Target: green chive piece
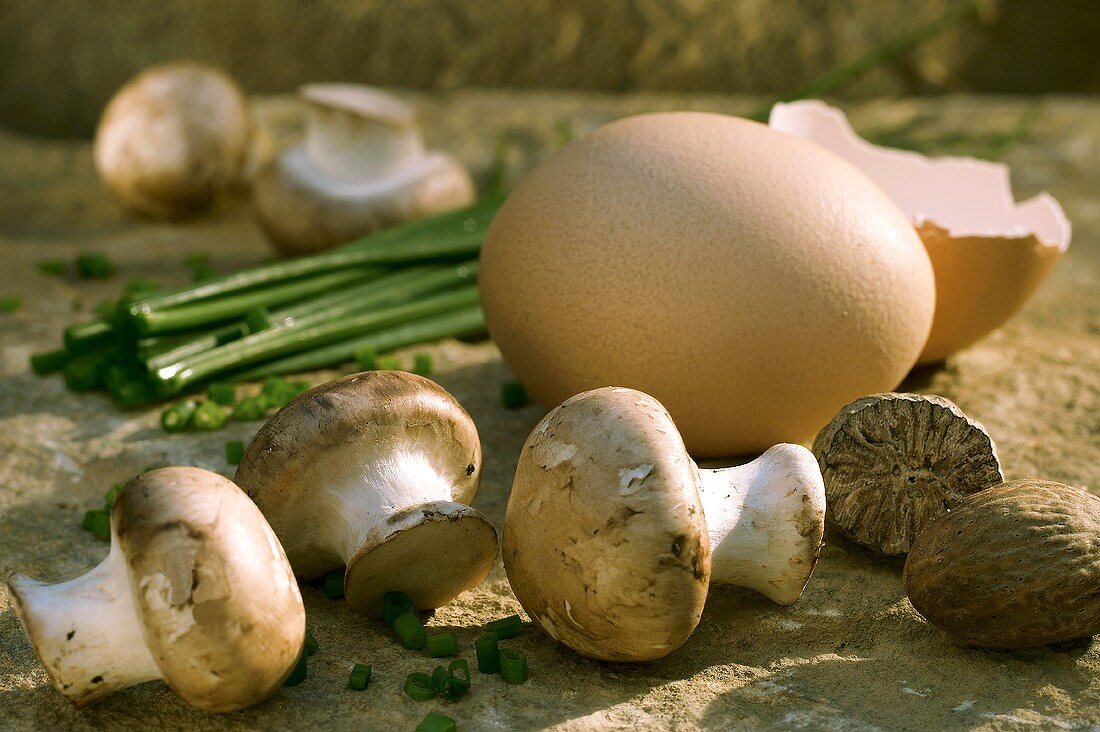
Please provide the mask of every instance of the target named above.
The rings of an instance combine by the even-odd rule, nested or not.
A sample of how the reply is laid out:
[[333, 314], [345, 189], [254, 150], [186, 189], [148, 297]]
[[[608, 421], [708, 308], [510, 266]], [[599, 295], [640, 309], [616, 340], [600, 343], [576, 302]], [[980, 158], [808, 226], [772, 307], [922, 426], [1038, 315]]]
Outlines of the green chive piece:
[[401, 360], [395, 356], [384, 356], [376, 358], [376, 370], [402, 370]]
[[58, 260], [42, 260], [37, 263], [37, 267], [39, 272], [45, 275], [54, 276], [62, 276], [66, 273], [67, 265], [64, 261]]
[[[468, 686], [471, 682], [471, 673], [469, 663], [466, 659], [456, 659], [449, 664], [448, 671], [457, 678], [466, 682]], [[456, 671], [461, 672], [461, 675], [456, 675]]]
[[151, 280], [139, 277], [128, 279], [123, 288], [124, 296], [130, 297], [145, 294], [150, 294], [159, 290], [159, 286]]
[[75, 263], [78, 275], [84, 278], [95, 279], [103, 279], [111, 277], [115, 271], [115, 265], [103, 254], [99, 252], [87, 252], [78, 256]]
[[358, 691], [365, 690], [370, 681], [372, 670], [372, 666], [363, 664], [355, 663], [350, 675], [348, 684], [350, 689]]
[[[462, 698], [470, 688], [469, 670], [467, 665], [464, 677], [457, 676], [450, 669], [446, 672], [441, 685], [440, 694], [448, 701], [455, 702]], [[438, 670], [442, 670], [441, 666]]]
[[305, 381], [289, 381], [277, 376], [268, 378], [263, 384], [260, 396], [266, 407], [280, 409], [288, 404], [301, 394], [309, 389], [309, 383]]
[[256, 308], [245, 314], [244, 319], [245, 326], [249, 333], [256, 333], [265, 330], [271, 326], [271, 313], [265, 308]]
[[433, 712], [427, 715], [416, 728], [415, 732], [456, 732], [457, 729], [455, 719]]
[[17, 311], [22, 307], [22, 300], [15, 296], [4, 296], [0, 298], [0, 312], [5, 313], [11, 313]]
[[430, 655], [435, 658], [448, 657], [452, 657], [458, 655], [458, 642], [454, 633], [448, 632], [427, 637], [427, 647]]
[[243, 457], [245, 450], [244, 442], [240, 440], [232, 440], [225, 443], [225, 452], [226, 462], [231, 465], [239, 465]]
[[84, 531], [92, 531], [94, 526], [96, 514], [101, 512], [98, 510], [87, 510], [84, 515], [81, 526]]
[[500, 640], [510, 639], [523, 635], [526, 631], [521, 617], [517, 614], [491, 621], [486, 624], [486, 629], [495, 635]]
[[323, 585], [323, 590], [326, 597], [331, 600], [342, 599], [344, 596], [344, 586], [345, 570], [343, 569], [328, 573], [324, 576]]
[[410, 613], [415, 615], [416, 611], [412, 600], [408, 595], [403, 592], [397, 591], [390, 591], [383, 594], [383, 619], [388, 625], [393, 626], [398, 617], [406, 613]]
[[164, 411], [161, 416], [161, 424], [165, 432], [176, 433], [184, 431], [190, 423], [197, 408], [197, 403], [191, 399], [185, 399], [175, 403]]
[[311, 629], [307, 628], [306, 630], [304, 644], [304, 655], [308, 657], [313, 655], [319, 648], [319, 644], [313, 635]]
[[208, 385], [207, 390], [208, 399], [224, 406], [233, 406], [236, 402], [236, 388], [234, 384], [229, 382], [214, 382]]
[[420, 672], [415, 672], [408, 675], [404, 684], [404, 690], [407, 695], [412, 698], [419, 701], [430, 700], [436, 695], [432, 685], [432, 678], [428, 674]]
[[284, 682], [284, 686], [291, 687], [299, 685], [306, 679], [307, 673], [307, 654], [303, 653], [289, 676]]
[[125, 483], [114, 483], [105, 494], [104, 499], [104, 510], [110, 512], [116, 501], [118, 495], [125, 486]]
[[235, 420], [242, 421], [252, 421], [264, 419], [267, 411], [267, 406], [262, 396], [251, 396], [243, 399], [233, 408], [231, 417]]
[[414, 355], [413, 369], [413, 373], [423, 376], [429, 376], [433, 369], [433, 360], [431, 355], [427, 353], [418, 353]]
[[522, 684], [528, 679], [527, 662], [526, 654], [516, 649], [506, 648], [500, 650], [499, 654], [500, 670], [501, 677], [507, 682], [513, 684]]
[[475, 647], [477, 663], [479, 672], [486, 674], [494, 674], [500, 672], [500, 659], [498, 645], [498, 639], [496, 635], [492, 633], [488, 633], [478, 638], [475, 642]]
[[30, 365], [33, 373], [39, 376], [47, 375], [61, 370], [69, 357], [68, 351], [63, 348], [34, 354], [30, 358]]
[[447, 670], [447, 669], [442, 666], [437, 666], [431, 675], [432, 687], [437, 694], [442, 694], [446, 680], [448, 679], [450, 675]]
[[417, 615], [407, 611], [394, 620], [394, 628], [405, 647], [411, 650], [420, 650], [426, 646], [426, 637], [424, 629]]
[[196, 430], [210, 431], [214, 431], [223, 427], [228, 420], [229, 415], [221, 406], [210, 401], [204, 401], [197, 407], [192, 416], [191, 424]]
[[106, 355], [100, 352], [93, 352], [74, 357], [64, 364], [62, 371], [66, 386], [70, 390], [76, 392], [85, 392], [100, 388], [105, 384], [106, 371], [108, 364]]
[[110, 513], [104, 510], [100, 510], [95, 512], [95, 514], [92, 519], [91, 531], [96, 538], [103, 540], [109, 540], [110, 536]]
[[193, 283], [200, 283], [209, 281], [218, 278], [220, 273], [209, 264], [192, 267], [192, 279]]
[[530, 400], [525, 388], [520, 382], [513, 380], [502, 383], [501, 388], [501, 397], [502, 405], [508, 409], [519, 409], [529, 404]]
[[376, 366], [377, 353], [375, 348], [371, 347], [367, 347], [357, 351], [354, 355], [355, 360], [362, 371], [375, 370]]

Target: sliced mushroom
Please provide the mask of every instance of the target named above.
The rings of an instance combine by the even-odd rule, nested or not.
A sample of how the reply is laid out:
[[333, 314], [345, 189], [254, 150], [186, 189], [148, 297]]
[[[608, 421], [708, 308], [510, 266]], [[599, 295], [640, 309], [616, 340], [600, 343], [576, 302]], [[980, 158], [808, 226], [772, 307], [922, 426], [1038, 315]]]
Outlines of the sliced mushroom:
[[345, 567], [345, 596], [349, 604], [377, 618], [381, 613], [383, 593], [403, 590], [420, 610], [439, 607], [486, 577], [497, 556], [497, 535], [490, 521], [468, 505], [477, 493], [481, 472], [481, 448], [474, 423], [454, 398], [434, 382], [411, 373], [396, 371], [371, 371], [353, 375], [313, 388], [282, 409], [263, 426], [247, 449], [234, 478], [259, 506], [282, 542], [295, 572], [306, 580]]
[[952, 509], [961, 498], [1004, 481], [994, 442], [980, 423], [964, 414], [956, 404], [940, 396], [892, 393], [862, 397], [849, 404], [817, 435], [812, 448], [821, 466], [831, 519], [849, 539], [887, 555], [906, 554], [923, 527], [931, 520]]
[[208, 207], [218, 194], [239, 181], [248, 150], [251, 126], [247, 101], [237, 84], [223, 72], [207, 65], [190, 62], [172, 62], [151, 67], [127, 83], [110, 101], [98, 125], [94, 146], [94, 163], [103, 182], [129, 207], [149, 215], [166, 218], [182, 216]]
[[259, 220], [277, 248], [287, 254], [299, 254], [321, 250], [404, 221], [468, 205], [476, 194], [468, 171], [450, 155], [424, 149], [414, 108], [395, 97], [364, 85], [314, 84], [302, 87], [299, 95], [308, 107], [306, 138], [280, 155], [253, 179], [253, 196]]
[[228, 479], [197, 467], [171, 467], [148, 472], [129, 482], [119, 494], [111, 514], [111, 550], [104, 562], [81, 577], [56, 585], [41, 584], [22, 575], [13, 577], [8, 586], [18, 617], [57, 690], [80, 707], [135, 684], [162, 678], [186, 703], [211, 712], [227, 712], [259, 703], [275, 692], [295, 666], [305, 641], [305, 613], [297, 584], [280, 544], [254, 504]]
[[507, 510], [504, 534], [504, 562], [513, 590], [528, 614], [551, 636], [581, 654], [601, 660], [636, 661], [658, 658], [680, 647], [697, 625], [711, 579], [750, 587], [785, 605], [796, 601], [808, 580], [820, 551], [824, 520], [824, 491], [816, 463], [809, 451], [794, 445], [777, 445], [751, 464], [734, 468], [700, 471], [690, 457], [670, 416], [658, 400], [632, 389], [607, 387], [578, 394], [551, 411], [534, 429], [523, 448]]

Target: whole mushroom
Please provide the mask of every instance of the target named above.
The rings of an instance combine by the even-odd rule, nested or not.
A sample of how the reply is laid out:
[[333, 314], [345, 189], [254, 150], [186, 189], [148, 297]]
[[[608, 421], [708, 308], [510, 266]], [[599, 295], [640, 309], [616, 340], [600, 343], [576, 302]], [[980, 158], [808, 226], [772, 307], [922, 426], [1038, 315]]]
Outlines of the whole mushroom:
[[299, 93], [308, 110], [306, 134], [302, 142], [288, 149], [257, 174], [253, 182], [253, 197], [260, 222], [277, 248], [288, 255], [319, 251], [400, 222], [469, 205], [476, 195], [472, 181], [464, 167], [447, 153], [425, 150], [415, 109], [398, 98], [366, 86], [339, 84], [313, 84], [302, 87]]
[[304, 579], [314, 578], [346, 566], [344, 586], [347, 603], [377, 618], [381, 613], [383, 593], [403, 590], [420, 610], [439, 607], [483, 580], [497, 557], [497, 535], [490, 521], [469, 505], [477, 491], [481, 473], [481, 449], [476, 429], [469, 416], [449, 393], [428, 379], [401, 371], [372, 371], [352, 375], [314, 388], [285, 406], [262, 427], [247, 449], [234, 478], [262, 510], [283, 544], [295, 572]]
[[148, 68], [125, 85], [110, 101], [99, 122], [94, 143], [94, 162], [101, 179], [128, 207], [152, 216], [171, 219], [207, 208], [219, 193], [237, 183], [248, 153], [251, 126], [247, 101], [237, 84], [223, 72], [206, 65], [190, 62], [172, 62]]
[[254, 504], [228, 479], [198, 467], [176, 467], [153, 470], [134, 479], [119, 493], [111, 514], [111, 549], [105, 561], [86, 574], [58, 585], [42, 584], [19, 574], [7, 584], [17, 615], [56, 689], [80, 708], [112, 693], [149, 680], [162, 679], [187, 703], [211, 712], [227, 712], [259, 703], [279, 689], [299, 658], [305, 638], [305, 614], [297, 583], [277, 539]]
[[503, 561], [514, 592], [529, 615], [550, 635], [580, 654], [600, 660], [639, 661], [659, 658], [681, 646], [697, 625], [711, 581], [751, 587], [784, 606], [797, 600], [810, 577], [821, 549], [824, 526], [824, 486], [813, 455], [800, 446], [781, 443], [747, 465], [719, 470], [700, 470], [689, 455], [670, 415], [656, 399], [632, 389], [609, 387], [589, 391], [568, 399], [542, 419], [524, 444], [508, 505], [503, 538]]

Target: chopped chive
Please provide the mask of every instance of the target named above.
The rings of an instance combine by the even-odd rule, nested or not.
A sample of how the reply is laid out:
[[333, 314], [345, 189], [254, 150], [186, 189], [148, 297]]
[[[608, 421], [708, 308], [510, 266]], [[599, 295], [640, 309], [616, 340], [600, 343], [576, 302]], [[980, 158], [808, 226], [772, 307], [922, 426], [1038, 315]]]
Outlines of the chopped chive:
[[486, 624], [486, 629], [493, 634], [500, 640], [510, 639], [522, 635], [526, 632], [521, 618], [517, 613], [510, 616], [491, 621]]
[[459, 650], [457, 639], [454, 633], [449, 632], [438, 634], [427, 637], [427, 648], [431, 656], [435, 658], [448, 657], [452, 657], [457, 655]]
[[192, 283], [201, 283], [210, 281], [219, 277], [220, 273], [209, 264], [204, 264], [192, 267]]
[[292, 671], [285, 681], [283, 685], [287, 687], [291, 687], [299, 685], [306, 679], [307, 673], [307, 653], [302, 653], [299, 658], [297, 663]]
[[402, 365], [400, 359], [395, 356], [384, 356], [376, 358], [375, 370], [402, 370]]
[[161, 415], [161, 424], [165, 432], [175, 433], [184, 431], [190, 423], [197, 408], [197, 403], [192, 399], [184, 399], [167, 408]]
[[468, 660], [463, 659], [456, 659], [449, 664], [448, 671], [454, 676], [456, 671], [461, 671], [461, 677], [456, 676], [456, 678], [460, 678], [466, 682], [468, 686], [471, 681], [471, 673]]
[[115, 271], [115, 265], [103, 254], [99, 252], [87, 252], [78, 256], [75, 263], [78, 275], [84, 278], [95, 279], [102, 279], [111, 277]]
[[407, 611], [394, 620], [394, 629], [406, 648], [412, 650], [419, 650], [424, 648], [427, 642], [424, 629], [417, 615]]
[[249, 333], [257, 333], [270, 327], [271, 323], [271, 313], [265, 308], [256, 308], [246, 313], [244, 317], [244, 321], [246, 328]]
[[204, 401], [197, 407], [192, 416], [191, 424], [196, 430], [211, 431], [221, 429], [228, 422], [229, 415], [221, 406], [210, 401]]
[[519, 409], [529, 404], [530, 400], [525, 388], [520, 382], [513, 380], [502, 383], [501, 388], [501, 401], [503, 406], [508, 409]]
[[125, 486], [125, 483], [114, 483], [105, 494], [104, 499], [104, 510], [110, 512], [116, 501], [118, 495]]
[[506, 648], [499, 651], [500, 673], [501, 677], [509, 683], [516, 684], [524, 683], [528, 679], [527, 664], [527, 659], [525, 654], [517, 649]]
[[448, 679], [450, 675], [445, 667], [441, 666], [437, 666], [431, 675], [432, 685], [433, 688], [437, 694], [442, 694], [446, 680]]
[[42, 260], [37, 263], [37, 267], [39, 272], [45, 275], [54, 276], [62, 276], [66, 273], [67, 265], [64, 261], [58, 260]]
[[407, 695], [412, 698], [419, 701], [431, 700], [436, 695], [432, 684], [432, 678], [428, 674], [420, 672], [415, 672], [408, 675], [404, 684], [404, 690]]
[[331, 600], [342, 599], [344, 596], [344, 588], [345, 570], [342, 569], [328, 573], [324, 576], [323, 585], [323, 590], [326, 597]]
[[225, 406], [233, 406], [236, 401], [236, 388], [234, 384], [229, 382], [213, 382], [207, 386], [207, 394], [210, 400]]
[[355, 352], [354, 357], [355, 360], [362, 371], [375, 370], [376, 366], [377, 353], [375, 348], [369, 346]]
[[433, 360], [431, 355], [427, 353], [418, 353], [414, 355], [413, 369], [413, 373], [423, 376], [429, 376], [433, 369]]
[[295, 398], [309, 389], [309, 383], [305, 381], [289, 381], [277, 376], [268, 378], [263, 384], [260, 396], [267, 408], [281, 409], [291, 402]]
[[150, 280], [143, 278], [131, 278], [124, 284], [124, 296], [133, 296], [153, 293], [160, 289], [158, 285]]
[[104, 386], [108, 363], [106, 354], [99, 352], [93, 352], [80, 355], [70, 359], [63, 365], [62, 372], [67, 388], [75, 392], [84, 392], [93, 390]]
[[231, 465], [238, 465], [241, 461], [245, 451], [245, 447], [243, 441], [239, 440], [233, 440], [225, 442], [225, 452], [226, 462]]
[[363, 664], [355, 663], [350, 674], [348, 684], [350, 689], [358, 691], [365, 690], [370, 681], [372, 670], [372, 666]]
[[95, 511], [91, 524], [91, 531], [96, 538], [107, 541], [110, 537], [110, 512], [103, 510]]
[[411, 613], [415, 615], [416, 611], [412, 600], [408, 595], [403, 592], [397, 591], [390, 591], [383, 594], [383, 621], [392, 626], [397, 618], [406, 613]]
[[[453, 670], [456, 664], [452, 664], [446, 673], [441, 685], [440, 694], [447, 700], [453, 702], [457, 701], [462, 698], [469, 689], [471, 685], [468, 664], [465, 668], [465, 674], [462, 676], [454, 675]], [[442, 670], [441, 666], [438, 670]]]
[[63, 348], [34, 354], [30, 358], [30, 365], [33, 373], [37, 375], [42, 376], [61, 370], [69, 357], [68, 351]]
[[209, 266], [210, 262], [210, 257], [209, 253], [203, 252], [197, 252], [192, 254], [186, 255], [181, 262], [187, 267], [193, 269], [198, 267]]
[[15, 296], [4, 296], [0, 298], [0, 312], [5, 313], [11, 313], [17, 311], [22, 307], [22, 300]]
[[87, 510], [84, 515], [81, 526], [84, 531], [92, 531], [95, 523], [96, 514], [100, 513], [100, 510]]
[[319, 644], [313, 635], [311, 629], [307, 628], [306, 630], [304, 642], [304, 655], [308, 657], [313, 655], [319, 648]]
[[235, 420], [240, 421], [253, 421], [262, 419], [266, 416], [267, 406], [262, 396], [251, 396], [243, 399], [233, 408], [231, 417]]
[[457, 729], [455, 719], [433, 712], [427, 715], [416, 728], [415, 732], [456, 732]]
[[494, 674], [500, 672], [500, 661], [497, 636], [492, 633], [488, 633], [478, 638], [475, 642], [475, 647], [477, 663], [479, 672], [486, 674]]

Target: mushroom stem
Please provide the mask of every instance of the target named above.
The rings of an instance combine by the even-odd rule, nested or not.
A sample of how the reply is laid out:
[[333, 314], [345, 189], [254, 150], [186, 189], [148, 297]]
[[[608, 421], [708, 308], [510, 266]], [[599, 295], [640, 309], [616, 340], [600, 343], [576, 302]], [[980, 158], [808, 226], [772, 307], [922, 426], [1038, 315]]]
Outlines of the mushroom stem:
[[133, 604], [129, 578], [123, 553], [114, 540], [110, 553], [97, 567], [80, 577], [55, 585], [42, 584], [23, 575], [12, 576], [8, 584], [16, 614], [46, 669], [55, 688], [78, 707], [83, 707], [108, 694], [141, 683], [163, 677], [144, 640], [142, 627]]
[[757, 590], [778, 604], [790, 605], [798, 599], [811, 575], [822, 545], [825, 506], [824, 487], [816, 458], [807, 448], [791, 444], [780, 444], [772, 447], [755, 460], [745, 465], [715, 470], [700, 469], [700, 495], [707, 522], [712, 554], [712, 582], [742, 586]]

